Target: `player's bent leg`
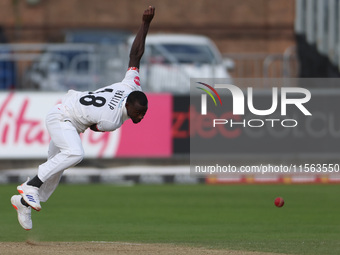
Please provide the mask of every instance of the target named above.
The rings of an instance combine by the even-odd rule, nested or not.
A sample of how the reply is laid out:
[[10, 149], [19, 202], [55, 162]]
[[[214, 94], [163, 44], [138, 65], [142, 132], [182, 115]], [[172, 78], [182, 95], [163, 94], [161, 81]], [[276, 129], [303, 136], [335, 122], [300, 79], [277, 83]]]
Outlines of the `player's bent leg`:
[[52, 140], [51, 140], [49, 144], [48, 151], [48, 158], [46, 159], [50, 159], [52, 158], [60, 152], [60, 149], [56, 146], [55, 145]]
[[48, 180], [52, 176], [57, 173], [75, 165], [79, 163], [84, 157], [84, 153], [81, 141], [79, 134], [76, 129], [70, 121], [64, 121], [62, 114], [52, 112], [48, 117], [46, 121], [47, 128], [51, 137], [50, 149], [54, 152], [58, 149], [59, 151], [56, 155], [52, 156], [55, 153], [51, 153], [51, 156], [45, 163], [39, 166], [38, 177], [44, 182]]
[[58, 185], [61, 177], [64, 171], [65, 170], [79, 163], [84, 158], [84, 153], [80, 137], [77, 131], [74, 126], [70, 122], [66, 121], [60, 121], [58, 118], [56, 122], [54, 118], [47, 120], [47, 125], [52, 139], [50, 143], [49, 150], [49, 156], [47, 162], [39, 166], [38, 173], [38, 177], [44, 182], [40, 188], [39, 192], [40, 200], [43, 202], [47, 201], [54, 191]]
[[61, 171], [55, 174], [43, 183], [39, 190], [39, 197], [41, 202], [46, 202], [55, 190], [57, 187], [61, 179], [62, 175], [64, 171]]
[[[51, 137], [51, 143], [50, 141], [48, 160], [43, 164], [39, 166], [38, 173], [38, 177], [43, 183], [53, 176], [61, 172], [55, 185], [55, 186], [46, 193], [43, 190], [44, 202], [52, 194], [59, 182], [62, 172], [66, 169], [79, 163], [83, 159], [84, 153], [79, 135], [72, 123], [63, 120], [64, 117], [61, 111], [55, 108], [49, 114], [46, 120], [46, 125]], [[26, 181], [22, 186], [18, 186], [18, 190], [28, 204], [34, 209], [39, 211], [41, 208], [40, 204], [39, 191], [41, 189], [28, 185]]]
[[44, 182], [46, 181], [54, 175], [71, 167], [76, 165], [80, 162], [81, 162], [84, 156], [84, 153], [80, 151], [73, 151], [75, 152], [67, 151], [62, 151], [59, 153], [54, 157], [43, 164], [39, 166], [38, 175], [39, 179], [40, 179]]
[[23, 198], [19, 195], [15, 195], [11, 197], [11, 202], [12, 206], [16, 209], [18, 217], [18, 220], [20, 224], [25, 230], [29, 230], [32, 229], [33, 223], [32, 225], [31, 212], [31, 207], [28, 207], [24, 206], [21, 202], [21, 198]]
[[[54, 158], [43, 164], [39, 166], [38, 177], [44, 181], [42, 185], [39, 190], [39, 197], [41, 202], [46, 202], [55, 190], [57, 187], [63, 174], [64, 170], [77, 164], [83, 159], [84, 153], [80, 152], [76, 154], [74, 153], [61, 152]], [[54, 171], [45, 171], [44, 167], [52, 170]], [[55, 162], [59, 162], [62, 161], [61, 163], [54, 164]]]

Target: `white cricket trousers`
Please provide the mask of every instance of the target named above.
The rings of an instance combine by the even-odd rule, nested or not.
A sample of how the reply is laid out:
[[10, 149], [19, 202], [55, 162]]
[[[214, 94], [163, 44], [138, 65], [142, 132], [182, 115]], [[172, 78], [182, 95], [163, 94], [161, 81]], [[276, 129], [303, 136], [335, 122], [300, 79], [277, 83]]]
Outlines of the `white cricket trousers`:
[[46, 126], [51, 138], [48, 151], [48, 160], [39, 166], [38, 173], [38, 177], [43, 183], [39, 190], [39, 197], [41, 202], [46, 202], [58, 185], [64, 170], [77, 164], [83, 159], [84, 155], [83, 147], [81, 141], [79, 134], [76, 129], [66, 116], [64, 107], [60, 104], [58, 104], [49, 112], [46, 118]]

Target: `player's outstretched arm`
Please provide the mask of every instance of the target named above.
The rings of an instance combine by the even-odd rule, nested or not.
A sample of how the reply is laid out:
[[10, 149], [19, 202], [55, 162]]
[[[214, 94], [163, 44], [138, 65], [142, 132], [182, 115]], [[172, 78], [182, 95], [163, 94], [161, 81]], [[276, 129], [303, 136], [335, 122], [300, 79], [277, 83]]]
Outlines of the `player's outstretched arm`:
[[139, 68], [140, 65], [140, 61], [143, 55], [145, 47], [145, 43], [146, 35], [147, 35], [150, 24], [154, 16], [155, 11], [155, 7], [150, 6], [144, 11], [142, 19], [142, 23], [137, 33], [131, 48], [130, 53], [129, 67], [135, 67]]

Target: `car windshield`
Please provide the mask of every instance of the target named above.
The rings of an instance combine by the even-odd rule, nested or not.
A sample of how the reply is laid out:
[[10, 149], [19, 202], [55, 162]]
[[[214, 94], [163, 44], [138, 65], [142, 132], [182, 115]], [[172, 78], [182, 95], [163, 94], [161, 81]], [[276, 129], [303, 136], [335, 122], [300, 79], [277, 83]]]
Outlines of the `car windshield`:
[[159, 47], [159, 51], [162, 51], [166, 57], [172, 56], [171, 57], [175, 61], [179, 63], [188, 63], [215, 64], [218, 62], [215, 56], [209, 46], [205, 45], [180, 44], [161, 44]]

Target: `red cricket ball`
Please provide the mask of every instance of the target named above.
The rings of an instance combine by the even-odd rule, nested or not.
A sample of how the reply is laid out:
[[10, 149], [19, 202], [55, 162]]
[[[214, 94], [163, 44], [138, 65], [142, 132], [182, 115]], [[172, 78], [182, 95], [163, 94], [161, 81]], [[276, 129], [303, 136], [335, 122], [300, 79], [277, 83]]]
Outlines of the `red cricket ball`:
[[282, 197], [277, 197], [274, 202], [277, 207], [282, 207], [284, 205], [284, 201]]

